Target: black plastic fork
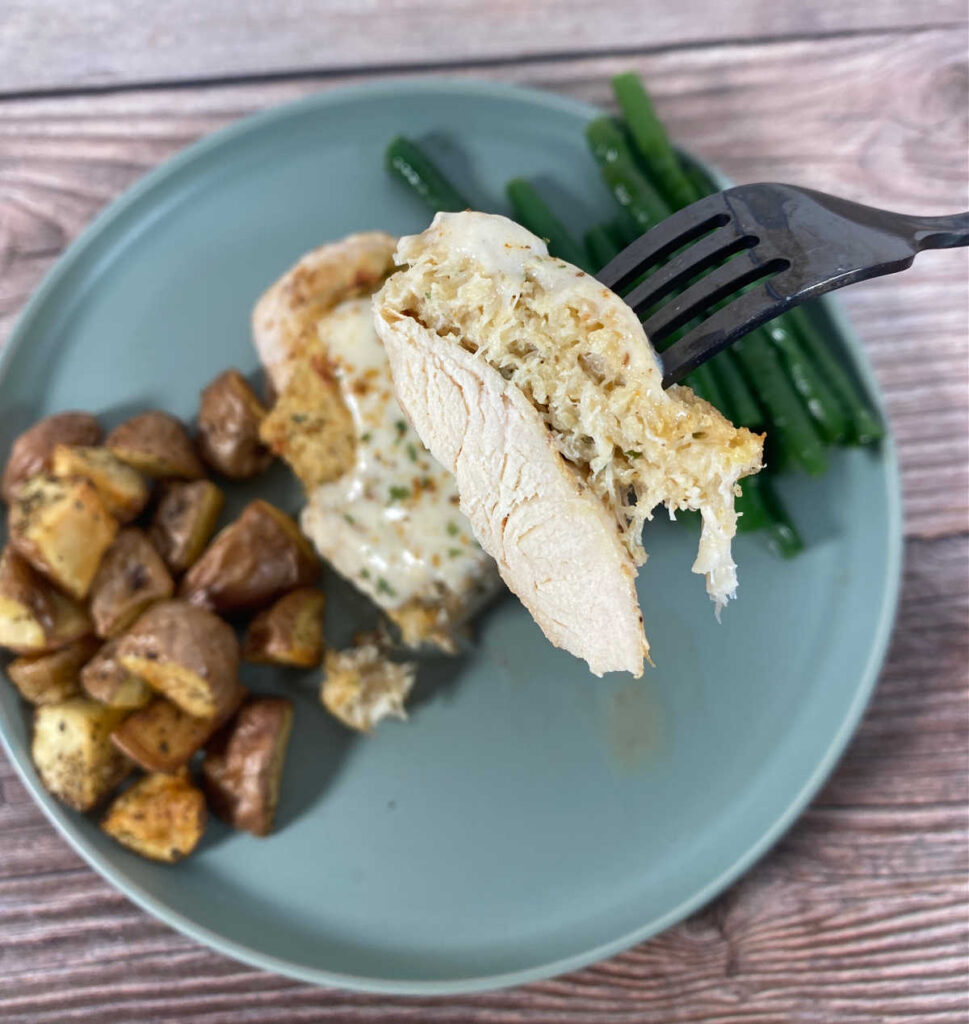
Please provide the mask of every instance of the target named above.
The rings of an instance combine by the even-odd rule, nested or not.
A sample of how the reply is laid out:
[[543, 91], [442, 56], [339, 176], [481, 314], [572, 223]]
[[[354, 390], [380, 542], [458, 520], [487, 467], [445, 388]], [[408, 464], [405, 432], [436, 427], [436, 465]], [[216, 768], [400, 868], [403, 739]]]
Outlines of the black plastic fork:
[[[763, 183], [732, 188], [704, 198], [680, 210], [634, 241], [599, 272], [597, 279], [618, 293], [638, 281], [623, 299], [640, 315], [653, 346], [663, 351], [664, 387], [672, 385], [738, 338], [796, 305], [842, 286], [907, 269], [919, 251], [969, 245], [969, 212], [937, 217], [918, 217], [876, 209], [826, 194], [785, 184]], [[666, 349], [663, 341], [698, 317], [700, 321]]]

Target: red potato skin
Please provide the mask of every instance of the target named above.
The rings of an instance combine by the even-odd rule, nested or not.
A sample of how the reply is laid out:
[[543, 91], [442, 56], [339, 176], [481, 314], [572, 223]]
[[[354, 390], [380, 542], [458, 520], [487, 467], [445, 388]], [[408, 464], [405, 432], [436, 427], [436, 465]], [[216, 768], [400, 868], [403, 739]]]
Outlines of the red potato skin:
[[247, 695], [245, 688], [240, 685], [220, 716], [210, 719], [200, 719], [189, 715], [166, 698], [158, 697], [145, 706], [131, 713], [111, 734], [112, 743], [140, 767], [149, 772], [172, 773], [187, 765], [193, 755], [232, 717]]
[[159, 410], [151, 410], [133, 417], [114, 428], [105, 439], [105, 446], [120, 458], [146, 475], [158, 478], [201, 479], [205, 477], [205, 468], [183, 423], [175, 417]]
[[202, 391], [198, 416], [198, 448], [204, 460], [216, 471], [231, 479], [246, 479], [264, 472], [272, 462], [274, 456], [262, 443], [259, 436], [260, 425], [268, 412], [238, 370], [231, 369], [224, 372]]
[[[229, 625], [207, 610], [176, 600], [156, 603], [142, 614], [118, 644], [117, 657], [121, 664], [190, 714], [199, 717], [218, 717], [235, 699], [238, 689], [240, 649], [235, 633]], [[193, 674], [195, 688], [204, 687], [204, 692], [184, 693], [168, 689], [162, 680], [169, 665]]]
[[5, 644], [6, 648], [20, 655], [37, 655], [51, 652], [93, 633], [93, 624], [85, 606], [60, 592], [9, 544], [0, 553], [0, 595], [11, 598], [24, 606], [43, 632], [44, 637], [41, 645], [21, 646], [13, 643]]
[[57, 414], [41, 420], [19, 436], [14, 442], [0, 481], [0, 496], [8, 503], [14, 500], [20, 484], [31, 477], [50, 469], [50, 461], [54, 448], [59, 444], [82, 446], [94, 446], [100, 443], [103, 435], [102, 428], [95, 417], [85, 412], [71, 411]]
[[224, 505], [224, 495], [214, 483], [208, 480], [193, 481], [170, 481], [164, 490], [158, 503], [149, 530], [149, 538], [174, 575], [184, 573], [201, 555], [211, 538]]
[[300, 588], [285, 595], [268, 608], [259, 613], [249, 624], [243, 644], [243, 658], [254, 663], [278, 664], [304, 668], [318, 667], [322, 662], [324, 650], [323, 618], [326, 604], [325, 593], [314, 588]]
[[288, 698], [253, 698], [242, 707], [234, 720], [218, 733], [208, 745], [203, 766], [203, 789], [213, 812], [234, 827], [259, 836], [267, 836], [272, 828], [281, 779], [282, 768], [292, 723], [293, 703]]
[[163, 561], [143, 531], [130, 527], [121, 531], [103, 558], [90, 592], [90, 607], [97, 634], [103, 638], [112, 638], [120, 635], [150, 603], [173, 597], [174, 583]]
[[293, 521], [278, 509], [263, 500], [256, 500], [246, 507], [238, 518], [220, 532], [182, 580], [179, 596], [193, 604], [222, 614], [259, 609], [290, 590], [315, 584], [320, 574], [320, 564], [314, 552]]

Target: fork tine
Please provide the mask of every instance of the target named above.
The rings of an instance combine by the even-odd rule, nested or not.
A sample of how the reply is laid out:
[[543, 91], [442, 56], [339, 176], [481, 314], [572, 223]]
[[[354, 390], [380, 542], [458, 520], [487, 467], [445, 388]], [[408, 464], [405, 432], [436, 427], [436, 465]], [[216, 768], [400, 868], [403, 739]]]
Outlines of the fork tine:
[[761, 246], [736, 256], [697, 281], [669, 301], [643, 323], [647, 334], [654, 347], [670, 334], [695, 317], [701, 315], [735, 292], [761, 279], [786, 269], [790, 262], [769, 252], [763, 252]]
[[595, 275], [599, 281], [614, 291], [622, 289], [651, 267], [671, 254], [684, 245], [712, 229], [727, 224], [731, 218], [722, 192], [704, 198], [673, 214], [635, 240]]
[[666, 388], [680, 381], [695, 368], [711, 358], [738, 338], [783, 312], [800, 301], [800, 297], [779, 295], [770, 286], [769, 282], [764, 282], [718, 310], [665, 350], [660, 356], [664, 371], [662, 386]]
[[755, 236], [742, 233], [735, 221], [731, 221], [681, 252], [665, 265], [657, 269], [625, 296], [624, 300], [637, 314], [649, 307], [696, 275], [746, 248], [752, 247], [758, 240]]

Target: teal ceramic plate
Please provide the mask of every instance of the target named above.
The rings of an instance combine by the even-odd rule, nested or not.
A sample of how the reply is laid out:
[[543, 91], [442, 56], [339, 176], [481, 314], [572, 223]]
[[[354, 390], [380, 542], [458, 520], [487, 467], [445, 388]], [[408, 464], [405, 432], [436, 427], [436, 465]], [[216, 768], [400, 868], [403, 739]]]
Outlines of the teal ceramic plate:
[[[803, 808], [840, 755], [868, 699], [886, 648], [897, 592], [900, 556], [899, 488], [894, 452], [889, 442], [881, 450], [838, 453], [823, 480], [792, 479], [782, 488], [808, 543], [808, 552], [789, 564], [774, 559], [755, 537], [739, 539], [740, 593], [718, 626], [700, 578], [689, 573], [696, 539], [686, 524], [650, 523], [640, 589], [656, 667], [641, 680], [592, 678], [578, 661], [550, 647], [514, 599], [504, 600], [483, 618], [474, 644], [458, 660], [432, 659], [424, 665], [409, 724], [387, 723], [372, 740], [349, 735], [319, 709], [313, 679], [246, 670], [253, 689], [296, 693], [296, 722], [275, 836], [260, 841], [214, 824], [197, 855], [173, 868], [142, 861], [101, 836], [95, 822], [61, 808], [41, 789], [29, 759], [29, 718], [11, 686], [0, 686], [3, 737], [9, 755], [44, 812], [89, 863], [143, 908], [212, 947], [263, 968], [324, 984], [401, 993], [445, 993], [509, 985], [560, 973], [608, 956], [673, 924], [714, 896], [762, 854]], [[349, 232], [377, 227], [401, 234], [421, 229], [426, 214], [382, 169], [382, 149], [395, 132], [438, 136], [435, 151], [482, 205], [502, 209], [503, 182], [518, 173], [559, 182], [556, 199], [579, 229], [609, 214], [609, 204], [583, 146], [582, 127], [595, 111], [566, 99], [499, 86], [437, 81], [333, 91], [242, 122], [193, 147], [148, 177], [103, 215], [67, 253], [30, 303], [2, 359], [0, 452], [35, 418], [66, 407], [103, 411], [109, 425], [136, 407], [161, 406], [191, 418], [200, 386], [227, 365], [256, 369], [248, 333], [248, 312], [259, 293], [305, 250]], [[359, 604], [332, 580], [332, 631], [346, 631]], [[841, 323], [843, 341], [870, 392], [876, 389], [862, 347]], [[293, 508], [298, 497], [281, 472], [272, 477], [270, 497]]]

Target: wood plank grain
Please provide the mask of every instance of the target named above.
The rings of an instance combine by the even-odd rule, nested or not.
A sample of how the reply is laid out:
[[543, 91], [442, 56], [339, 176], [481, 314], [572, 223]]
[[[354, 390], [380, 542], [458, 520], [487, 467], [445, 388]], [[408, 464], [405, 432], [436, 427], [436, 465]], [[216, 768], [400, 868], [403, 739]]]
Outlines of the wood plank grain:
[[[604, 105], [609, 103], [608, 76], [630, 66], [644, 73], [674, 137], [740, 180], [790, 180], [892, 208], [943, 213], [967, 206], [967, 32], [946, 30], [891, 36], [753, 44], [626, 57], [528, 63], [488, 74], [557, 90]], [[334, 81], [309, 78], [293, 81], [11, 101], [0, 104], [0, 340], [9, 330], [14, 316], [58, 254], [100, 208], [149, 169], [197, 137], [244, 114], [315, 91]], [[964, 530], [969, 520], [969, 314], [967, 304], [967, 252], [928, 253], [906, 274], [846, 290], [842, 299], [868, 347], [885, 392], [902, 459], [908, 534], [918, 537]]]
[[498, 0], [484, 5], [473, 0], [377, 0], [357, 4], [328, 0], [291, 0], [287, 4], [229, 0], [170, 0], [163, 4], [117, 0], [87, 0], [83, 5], [60, 0], [6, 0], [0, 27], [0, 92], [152, 82], [195, 81], [299, 71], [325, 72], [437, 65], [457, 68], [468, 64], [612, 50], [628, 50], [744, 39], [902, 29], [964, 23], [966, 12], [960, 0], [925, 0], [917, 5], [900, 0], [870, 0], [862, 5], [829, 0], [800, 4], [744, 0], [683, 0], [676, 4], [644, 4], [637, 0], [607, 0], [591, 9], [585, 0]]
[[896, 639], [872, 705], [842, 763], [810, 809], [767, 857], [717, 901], [672, 930], [594, 968], [518, 990], [440, 1000], [405, 1000], [321, 990], [247, 968], [209, 952], [147, 917], [82, 865], [46, 824], [6, 765], [0, 765], [0, 1017], [11, 1024], [60, 1024], [64, 1022], [190, 1021], [194, 1024], [298, 1024], [312, 1022], [482, 1024], [758, 1024], [877, 1021], [962, 1023], [969, 1012], [966, 979], [969, 974], [967, 807], [969, 801], [966, 664], [969, 657], [969, 537], [910, 542]]

